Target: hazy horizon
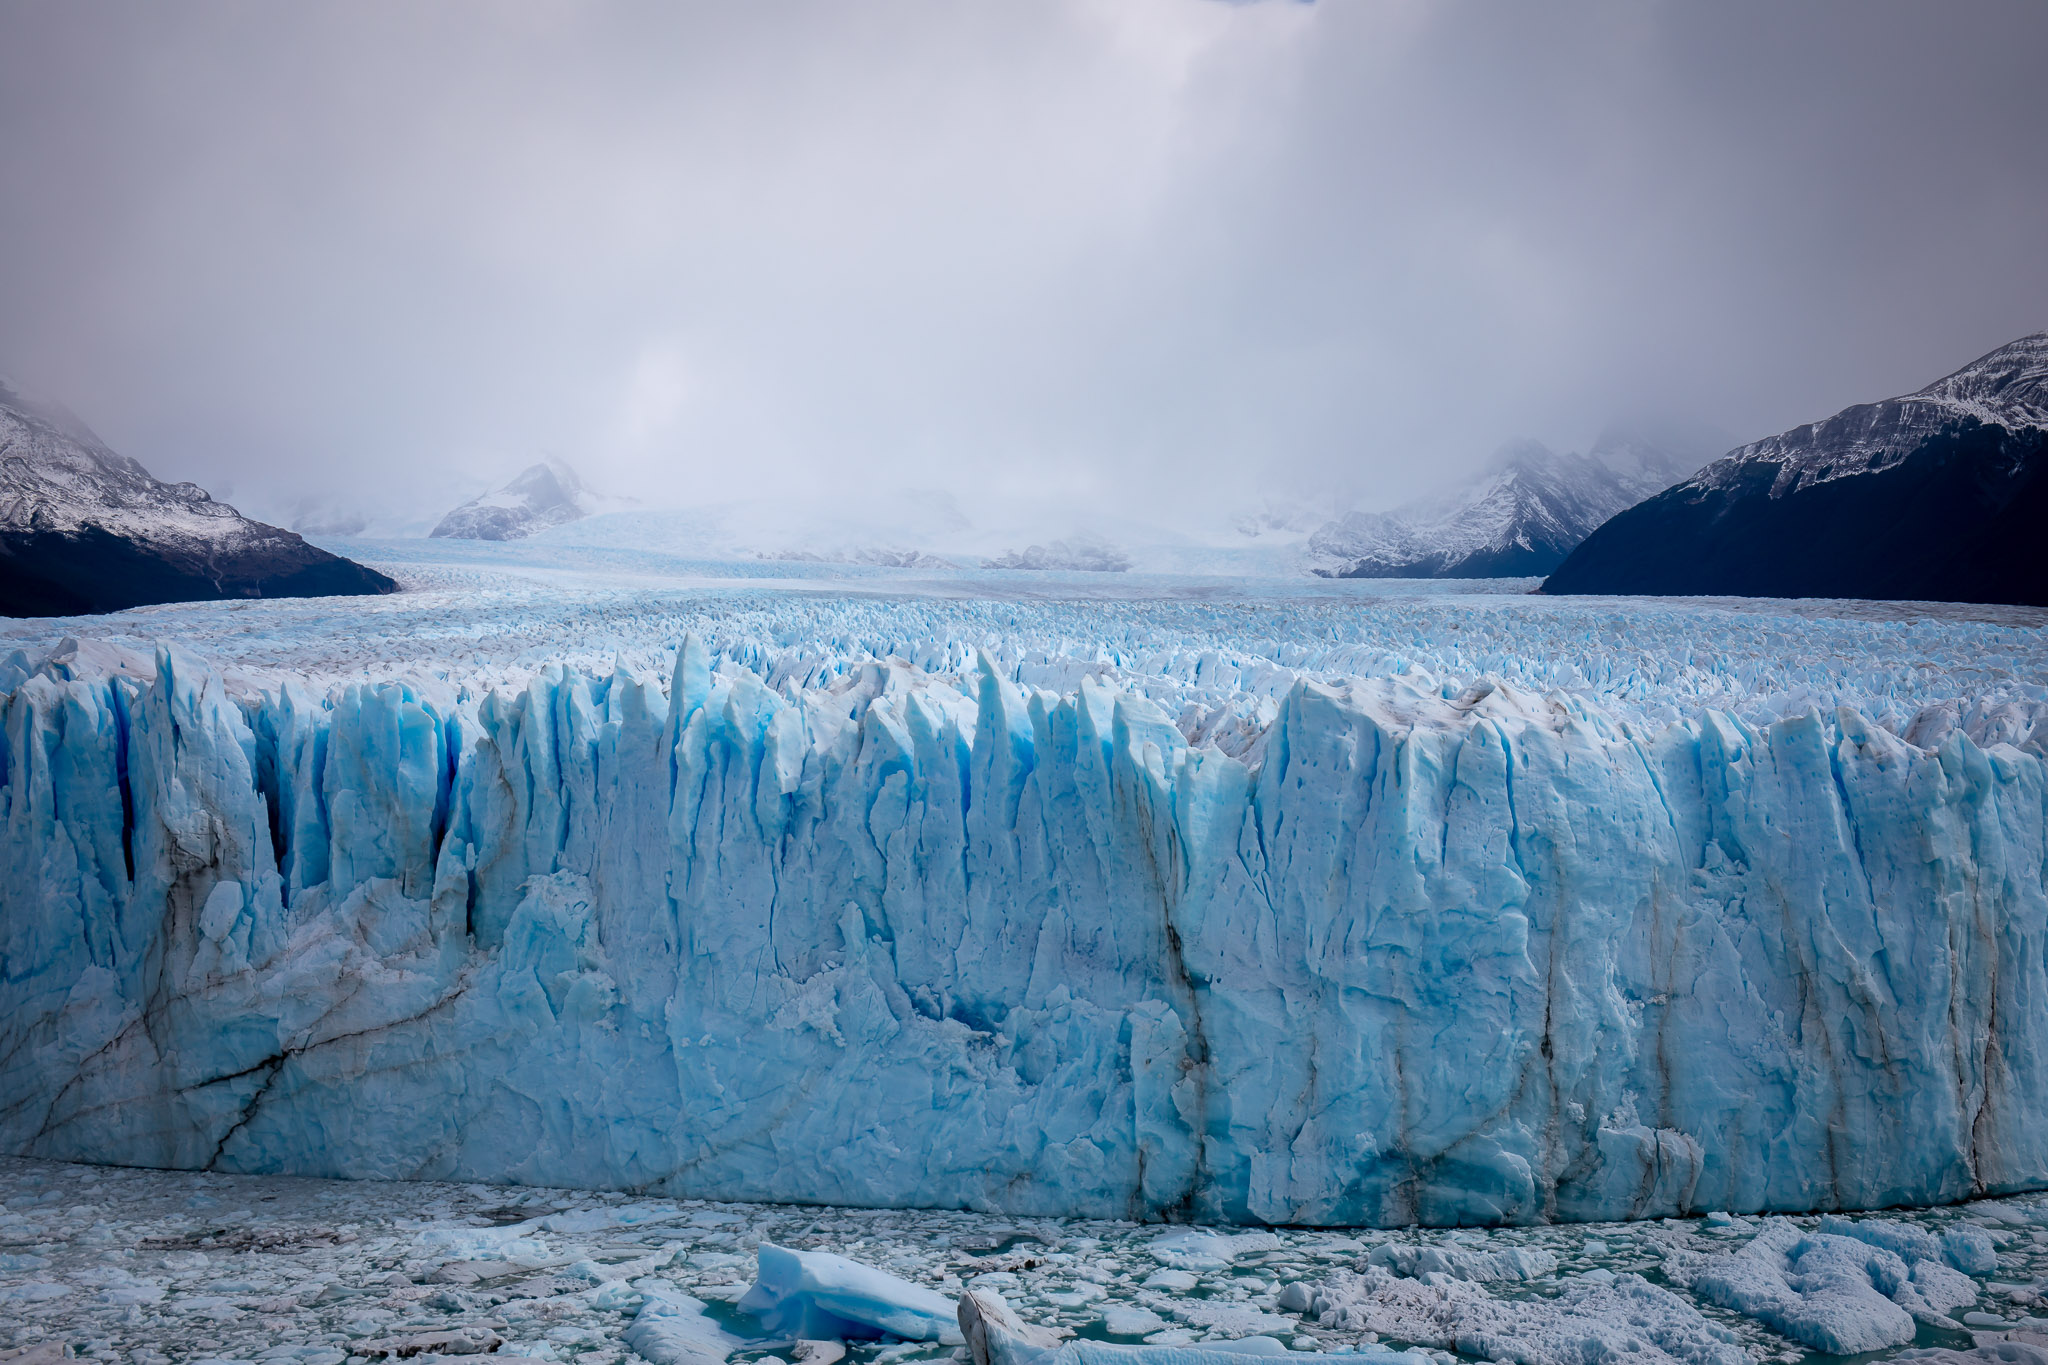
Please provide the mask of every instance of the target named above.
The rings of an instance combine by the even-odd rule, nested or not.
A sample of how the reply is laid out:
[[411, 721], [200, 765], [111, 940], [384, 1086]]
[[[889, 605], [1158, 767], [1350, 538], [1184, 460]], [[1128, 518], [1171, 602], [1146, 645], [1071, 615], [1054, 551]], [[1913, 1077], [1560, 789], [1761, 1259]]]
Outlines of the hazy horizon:
[[1535, 12], [1473, 5], [1107, 0], [1022, 4], [470, 6], [197, 4], [166, 9], [0, 2], [0, 244], [0, 371], [76, 412], [120, 452], [266, 516], [308, 499], [437, 515], [456, 497], [552, 454], [601, 491], [661, 504], [935, 489], [968, 508], [1066, 505], [1174, 524], [1334, 490], [1382, 507], [1428, 492], [1520, 437], [1581, 450], [1609, 423], [1676, 422], [1746, 440], [1921, 385], [2048, 321], [2048, 154], [2034, 106], [2048, 11], [2032, 4], [1572, 5]]

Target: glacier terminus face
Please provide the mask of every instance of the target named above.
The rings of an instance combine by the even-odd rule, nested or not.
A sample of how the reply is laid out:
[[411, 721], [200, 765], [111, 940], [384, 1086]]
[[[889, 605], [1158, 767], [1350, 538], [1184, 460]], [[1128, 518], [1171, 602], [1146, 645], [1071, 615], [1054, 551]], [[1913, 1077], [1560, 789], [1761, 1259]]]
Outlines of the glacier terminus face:
[[[1018, 607], [1009, 627], [961, 629], [965, 608], [795, 604], [788, 629], [747, 635], [722, 608], [662, 640], [665, 667], [564, 656], [471, 685], [460, 669], [254, 671], [226, 608], [214, 637], [152, 652], [72, 642], [0, 666], [0, 1150], [16, 1155], [155, 1167], [644, 1190], [676, 1197], [1291, 1225], [1491, 1224], [1933, 1204], [2048, 1185], [2048, 734], [2033, 630], [1954, 627], [1954, 666], [1996, 643], [2021, 661], [1961, 700], [1912, 694], [1921, 660], [1874, 624], [1873, 675], [1830, 705], [1810, 687], [1767, 714], [1607, 669], [1597, 686], [1536, 685], [1532, 669], [1457, 643], [1451, 624], [1561, 639], [1589, 606], [1376, 607], [1368, 594], [1342, 607], [1362, 636], [1284, 648], [1211, 640], [1194, 649], [1080, 646], [1101, 615], [1087, 603]], [[1739, 639], [1741, 613], [1679, 612], [1641, 628]], [[1693, 662], [1735, 694], [1767, 687], [1702, 637]]]

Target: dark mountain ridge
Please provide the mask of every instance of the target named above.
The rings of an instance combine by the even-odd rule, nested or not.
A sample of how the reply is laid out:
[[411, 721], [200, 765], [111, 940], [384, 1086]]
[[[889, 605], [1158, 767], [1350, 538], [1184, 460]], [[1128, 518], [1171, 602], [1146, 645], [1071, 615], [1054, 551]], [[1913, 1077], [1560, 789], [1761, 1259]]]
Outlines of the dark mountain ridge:
[[249, 520], [193, 484], [158, 481], [137, 461], [114, 452], [71, 414], [30, 400], [0, 384], [0, 615], [39, 616], [99, 613], [155, 603], [260, 597], [378, 594], [395, 591], [397, 585], [384, 575], [311, 545], [293, 532]]
[[1544, 583], [1543, 592], [1900, 599], [2048, 605], [2048, 359], [2048, 333], [2037, 333], [2006, 345], [1913, 394], [1849, 409], [1738, 449], [1690, 479], [1618, 514], [1591, 534]]

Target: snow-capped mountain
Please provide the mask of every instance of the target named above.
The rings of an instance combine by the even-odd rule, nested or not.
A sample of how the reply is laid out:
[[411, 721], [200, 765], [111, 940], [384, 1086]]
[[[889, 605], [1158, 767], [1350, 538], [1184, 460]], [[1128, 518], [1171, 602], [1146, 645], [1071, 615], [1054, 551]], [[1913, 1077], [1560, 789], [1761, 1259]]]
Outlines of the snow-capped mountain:
[[431, 537], [488, 540], [506, 540], [524, 537], [547, 528], [578, 520], [597, 510], [597, 502], [570, 467], [559, 460], [550, 458], [529, 467], [502, 487], [467, 501], [449, 512], [431, 531]]
[[2048, 605], [2048, 546], [2040, 531], [2048, 522], [2048, 331], [2024, 337], [1911, 394], [1863, 405], [1736, 449], [1689, 480], [1617, 516], [1587, 539], [1545, 583], [1544, 591], [1882, 598]]
[[313, 596], [388, 593], [397, 586], [386, 576], [310, 545], [293, 532], [250, 520], [190, 482], [172, 484], [156, 479], [137, 461], [114, 452], [68, 411], [35, 402], [0, 384], [0, 613], [31, 616], [102, 612], [161, 602], [272, 596]]
[[1776, 470], [1769, 495], [1780, 497], [1830, 480], [1887, 469], [1907, 458], [1922, 442], [1940, 432], [1973, 422], [2011, 429], [2048, 428], [2048, 330], [2011, 342], [1918, 391], [1879, 402], [1854, 405], [1820, 422], [1806, 424], [1738, 448], [1699, 473], [1695, 483], [1704, 488], [1726, 488], [1753, 483], [1756, 469], [1767, 464]]
[[1517, 442], [1501, 450], [1478, 479], [1464, 486], [1384, 513], [1354, 512], [1317, 530], [1308, 543], [1316, 573], [1329, 577], [1390, 578], [1503, 577], [1546, 574], [1562, 561], [1591, 531], [1619, 511], [1664, 488], [1696, 469], [1705, 453], [1685, 445], [1617, 430], [1604, 434], [1589, 453], [1558, 453], [1535, 441]]

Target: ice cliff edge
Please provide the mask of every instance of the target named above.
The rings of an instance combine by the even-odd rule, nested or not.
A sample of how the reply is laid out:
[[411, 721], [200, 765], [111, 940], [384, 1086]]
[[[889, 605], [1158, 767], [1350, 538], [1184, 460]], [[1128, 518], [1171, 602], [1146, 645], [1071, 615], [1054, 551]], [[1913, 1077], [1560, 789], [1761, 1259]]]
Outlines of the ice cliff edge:
[[1474, 1223], [1924, 1204], [2048, 1184], [2048, 789], [2042, 740], [1980, 745], [1958, 730], [1921, 749], [1845, 710], [1752, 727], [1713, 711], [1647, 734], [1577, 700], [1482, 684], [1447, 695], [1424, 675], [1294, 685], [1251, 763], [1189, 744], [1153, 703], [1088, 682], [1066, 695], [1022, 687], [988, 665], [962, 689], [899, 664], [862, 662], [817, 686], [776, 690], [689, 640], [670, 679], [546, 669], [522, 691], [450, 700], [394, 684], [232, 697], [202, 664], [165, 652], [145, 679], [0, 666], [0, 1150], [74, 1160], [247, 1171], [659, 1188], [677, 1195], [1280, 1223]]

